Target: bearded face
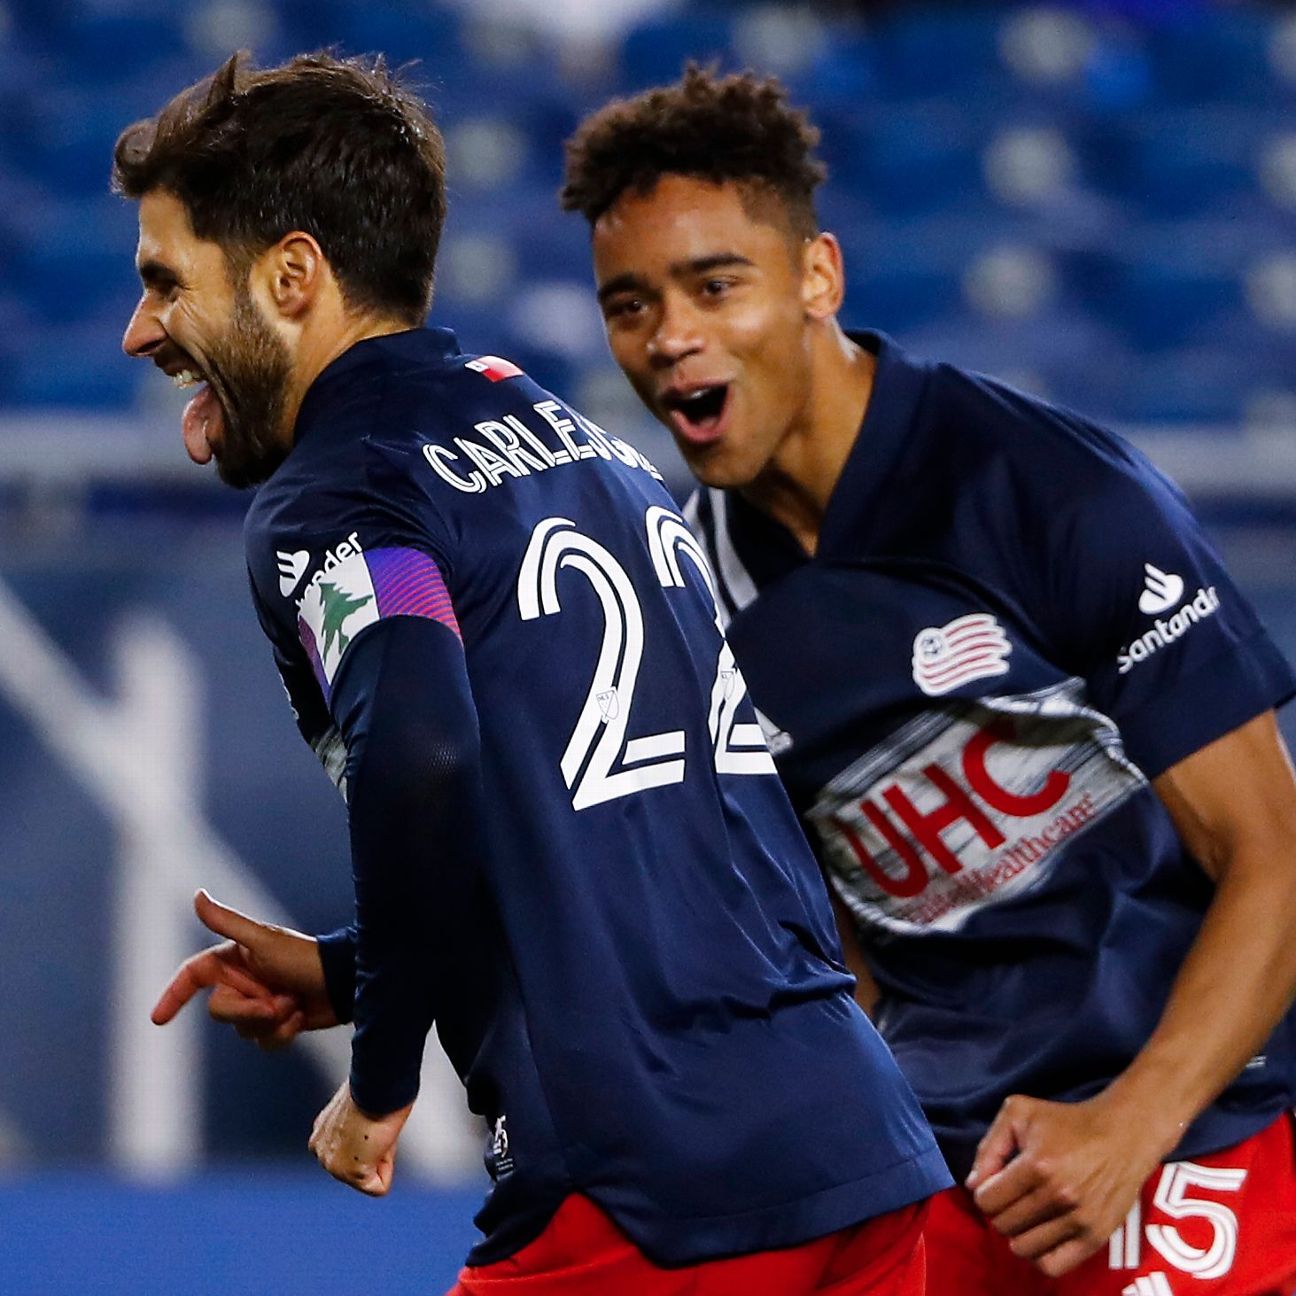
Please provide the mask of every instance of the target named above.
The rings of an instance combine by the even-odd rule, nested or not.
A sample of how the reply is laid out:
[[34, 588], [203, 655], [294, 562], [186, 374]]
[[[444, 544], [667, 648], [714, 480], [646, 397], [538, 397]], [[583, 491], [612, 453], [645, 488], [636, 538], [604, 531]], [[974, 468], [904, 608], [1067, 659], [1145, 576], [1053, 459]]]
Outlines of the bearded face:
[[287, 454], [288, 443], [284, 427], [291, 362], [285, 343], [269, 327], [244, 283], [237, 287], [230, 322], [225, 334], [208, 349], [207, 381], [217, 403], [221, 427], [210, 440], [221, 480], [234, 487], [243, 488], [265, 481]]
[[264, 481], [285, 457], [292, 442], [288, 411], [293, 364], [289, 348], [260, 309], [249, 287], [249, 266], [244, 258], [229, 255], [219, 243], [196, 237], [183, 204], [165, 189], [147, 193], [140, 201], [140, 235], [137, 264], [144, 291], [127, 327], [122, 345], [129, 355], [151, 359], [181, 387], [198, 387], [181, 416], [183, 441], [191, 459], [203, 465], [215, 458], [219, 474], [226, 483], [241, 488]]

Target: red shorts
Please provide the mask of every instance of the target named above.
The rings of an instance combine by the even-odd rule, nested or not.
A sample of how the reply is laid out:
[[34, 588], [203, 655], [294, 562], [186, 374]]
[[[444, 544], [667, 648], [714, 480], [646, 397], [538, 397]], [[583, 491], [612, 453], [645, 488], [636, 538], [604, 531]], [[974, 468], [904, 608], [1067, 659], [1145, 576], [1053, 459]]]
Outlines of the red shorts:
[[987, 1223], [964, 1188], [956, 1187], [934, 1197], [925, 1230], [928, 1246], [929, 1291], [935, 1296], [1289, 1296], [1296, 1281], [1296, 1168], [1293, 1118], [1286, 1114], [1253, 1137], [1229, 1149], [1161, 1166], [1148, 1180], [1132, 1213], [1105, 1247], [1065, 1277], [1051, 1280], [1011, 1253], [1006, 1240]]
[[927, 1203], [918, 1203], [802, 1245], [670, 1269], [654, 1266], [598, 1207], [585, 1196], [568, 1196], [541, 1236], [508, 1259], [489, 1266], [465, 1268], [450, 1296], [885, 1296], [925, 1296], [923, 1229]]

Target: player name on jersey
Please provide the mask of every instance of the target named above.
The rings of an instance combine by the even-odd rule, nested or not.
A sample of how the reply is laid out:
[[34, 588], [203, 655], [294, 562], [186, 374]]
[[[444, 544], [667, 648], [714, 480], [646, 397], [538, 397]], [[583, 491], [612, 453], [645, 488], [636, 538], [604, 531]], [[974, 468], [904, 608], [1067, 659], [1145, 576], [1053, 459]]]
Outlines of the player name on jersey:
[[[461, 493], [478, 494], [509, 479], [521, 478], [559, 466], [599, 458], [606, 460], [617, 459], [628, 466], [640, 468], [660, 481], [662, 476], [649, 460], [633, 447], [573, 411], [566, 410], [558, 401], [550, 399], [535, 403], [532, 408], [542, 421], [540, 431], [532, 430], [514, 413], [473, 425], [477, 437], [457, 436], [452, 439], [458, 451], [431, 442], [422, 446], [425, 460], [442, 479]], [[464, 463], [474, 465], [464, 472]]]

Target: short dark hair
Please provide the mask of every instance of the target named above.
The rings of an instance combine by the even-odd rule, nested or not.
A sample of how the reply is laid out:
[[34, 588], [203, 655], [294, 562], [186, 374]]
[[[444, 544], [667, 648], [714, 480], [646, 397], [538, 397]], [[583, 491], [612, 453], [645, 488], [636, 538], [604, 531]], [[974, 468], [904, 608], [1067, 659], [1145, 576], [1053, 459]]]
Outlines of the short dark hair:
[[255, 69], [247, 52], [236, 54], [209, 76], [175, 96], [154, 116], [134, 123], [121, 134], [114, 149], [113, 188], [134, 200], [155, 189], [170, 192], [185, 205], [196, 236], [221, 244], [234, 266], [244, 265], [294, 228], [311, 234], [321, 245], [348, 307], [389, 312], [411, 323], [421, 322], [430, 304], [435, 261], [446, 210], [444, 141], [421, 101], [388, 71], [382, 59], [340, 58], [326, 50], [296, 56], [275, 68]]
[[566, 172], [559, 198], [564, 210], [581, 212], [593, 226], [627, 188], [647, 193], [663, 174], [676, 174], [720, 183], [733, 182], [762, 196], [771, 194], [780, 199], [794, 233], [809, 238], [819, 231], [813, 200], [814, 190], [827, 176], [827, 167], [812, 154], [821, 135], [805, 113], [789, 105], [786, 90], [776, 78], [760, 78], [750, 72], [722, 75], [690, 63], [677, 83], [613, 101], [584, 120], [566, 146]]

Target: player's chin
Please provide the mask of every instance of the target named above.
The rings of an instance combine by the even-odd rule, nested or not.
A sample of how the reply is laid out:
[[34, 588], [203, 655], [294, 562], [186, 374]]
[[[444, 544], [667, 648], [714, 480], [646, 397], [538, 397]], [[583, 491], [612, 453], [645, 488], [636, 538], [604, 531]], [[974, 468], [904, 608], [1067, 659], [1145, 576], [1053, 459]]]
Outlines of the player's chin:
[[732, 457], [721, 454], [686, 454], [683, 462], [688, 464], [688, 469], [702, 485], [712, 487], [716, 490], [741, 490], [745, 486], [751, 486], [757, 475]]
[[756, 475], [754, 470], [722, 443], [704, 447], [677, 442], [680, 452], [693, 476], [705, 487], [720, 489], [737, 489], [750, 485]]

